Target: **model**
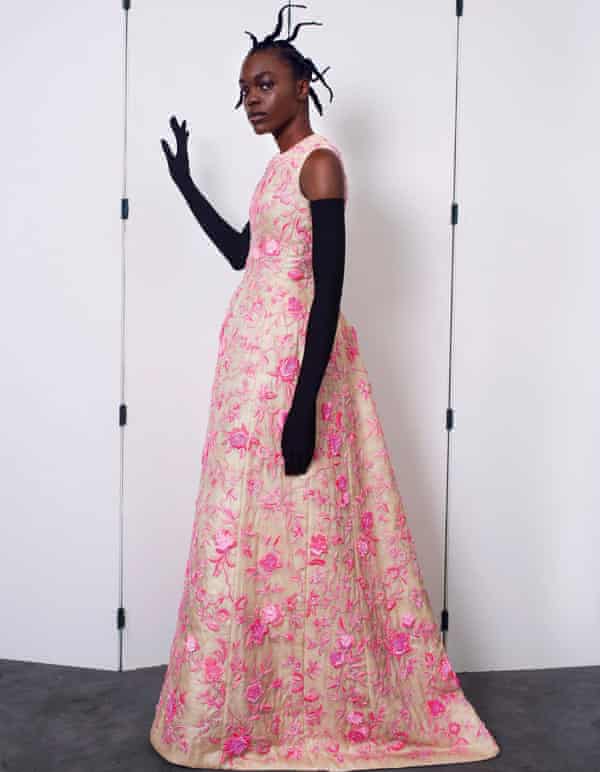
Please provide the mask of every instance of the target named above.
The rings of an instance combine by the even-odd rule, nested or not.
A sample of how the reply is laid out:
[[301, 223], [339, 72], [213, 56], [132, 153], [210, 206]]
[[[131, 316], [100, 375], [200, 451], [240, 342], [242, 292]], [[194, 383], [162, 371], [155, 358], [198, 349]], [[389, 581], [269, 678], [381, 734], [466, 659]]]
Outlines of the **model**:
[[350, 770], [412, 767], [483, 760], [499, 755], [499, 746], [465, 696], [442, 643], [422, 575], [354, 327], [340, 310], [345, 254], [345, 212], [348, 190], [341, 152], [328, 138], [311, 130], [308, 99], [323, 111], [311, 83], [324, 75], [291, 44], [302, 24], [286, 39], [278, 39], [285, 9], [305, 6], [287, 4], [280, 10], [275, 31], [260, 42], [254, 37], [240, 72], [240, 99], [257, 134], [271, 133], [279, 148], [253, 191], [247, 224], [240, 232], [224, 221], [190, 179], [186, 123], [170, 119], [178, 143], [176, 152], [161, 140], [170, 173], [206, 233], [243, 278], [235, 289], [222, 325], [190, 547], [175, 633], [149, 739], [156, 752], [173, 764], [204, 769], [290, 770]]

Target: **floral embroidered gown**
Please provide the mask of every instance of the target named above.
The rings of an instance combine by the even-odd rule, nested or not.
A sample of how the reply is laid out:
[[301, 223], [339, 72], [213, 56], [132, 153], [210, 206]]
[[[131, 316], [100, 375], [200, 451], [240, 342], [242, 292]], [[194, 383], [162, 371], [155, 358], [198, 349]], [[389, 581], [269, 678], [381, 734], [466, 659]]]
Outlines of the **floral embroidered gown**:
[[304, 158], [318, 146], [341, 152], [323, 136], [315, 132], [271, 159], [252, 196], [250, 207], [251, 243], [243, 277], [233, 294], [222, 326], [185, 580], [169, 660], [150, 733], [150, 744], [169, 762], [187, 767], [262, 770], [347, 770], [404, 767], [475, 761], [497, 756], [500, 748], [465, 696], [444, 648], [421, 573], [354, 326], [340, 313], [333, 348], [318, 395], [316, 448], [306, 474], [286, 477], [279, 443], [300, 367], [313, 292], [310, 207], [298, 184]]

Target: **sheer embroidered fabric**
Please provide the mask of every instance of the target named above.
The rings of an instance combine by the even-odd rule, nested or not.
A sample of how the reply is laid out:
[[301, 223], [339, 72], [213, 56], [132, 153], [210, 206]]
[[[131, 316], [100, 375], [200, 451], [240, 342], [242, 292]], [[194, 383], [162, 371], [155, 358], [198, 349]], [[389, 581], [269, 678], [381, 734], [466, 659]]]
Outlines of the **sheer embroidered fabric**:
[[341, 152], [323, 136], [315, 132], [270, 160], [250, 202], [251, 244], [244, 274], [232, 297], [222, 325], [189, 552], [175, 633], [150, 735], [151, 744], [160, 755], [174, 764], [197, 768], [336, 770], [394, 768], [475, 761], [495, 757], [501, 749], [464, 694], [443, 646], [423, 579], [354, 327], [341, 311], [333, 348], [318, 396], [316, 452], [305, 475], [286, 477], [279, 442], [300, 366], [313, 291], [310, 208], [298, 185], [303, 160], [318, 146]]

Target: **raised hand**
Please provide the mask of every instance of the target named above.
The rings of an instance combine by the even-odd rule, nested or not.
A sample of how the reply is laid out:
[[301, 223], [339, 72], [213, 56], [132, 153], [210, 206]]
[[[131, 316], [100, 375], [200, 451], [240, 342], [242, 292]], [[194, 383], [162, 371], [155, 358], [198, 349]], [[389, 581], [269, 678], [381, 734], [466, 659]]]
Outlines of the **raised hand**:
[[170, 124], [176, 139], [176, 152], [173, 151], [165, 139], [161, 137], [161, 143], [171, 177], [184, 197], [190, 209], [206, 233], [236, 271], [245, 268], [251, 237], [249, 220], [245, 225], [241, 232], [231, 226], [216, 210], [206, 197], [193, 182], [190, 171], [188, 151], [188, 132], [185, 119], [179, 124], [174, 114], [170, 119]]
[[172, 115], [170, 119], [170, 125], [176, 138], [176, 151], [174, 154], [168, 143], [164, 138], [160, 140], [167, 162], [170, 175], [177, 184], [189, 179], [190, 175], [190, 171], [188, 149], [188, 143], [189, 131], [187, 130], [185, 118], [179, 125], [176, 116]]

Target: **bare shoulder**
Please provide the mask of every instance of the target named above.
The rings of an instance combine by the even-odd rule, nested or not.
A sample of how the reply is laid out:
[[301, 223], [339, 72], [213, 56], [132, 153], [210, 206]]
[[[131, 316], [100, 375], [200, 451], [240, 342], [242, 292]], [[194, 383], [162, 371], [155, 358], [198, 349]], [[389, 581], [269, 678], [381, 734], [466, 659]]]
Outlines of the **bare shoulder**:
[[304, 161], [299, 178], [300, 188], [304, 196], [311, 200], [322, 198], [329, 198], [344, 197], [344, 171], [340, 158], [333, 150], [321, 147], [311, 151]]

